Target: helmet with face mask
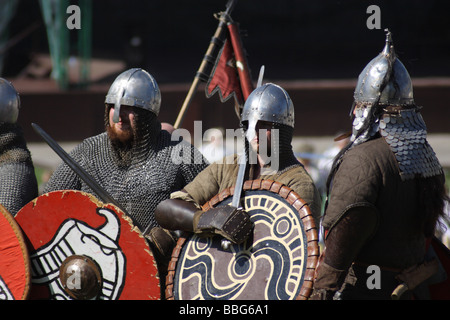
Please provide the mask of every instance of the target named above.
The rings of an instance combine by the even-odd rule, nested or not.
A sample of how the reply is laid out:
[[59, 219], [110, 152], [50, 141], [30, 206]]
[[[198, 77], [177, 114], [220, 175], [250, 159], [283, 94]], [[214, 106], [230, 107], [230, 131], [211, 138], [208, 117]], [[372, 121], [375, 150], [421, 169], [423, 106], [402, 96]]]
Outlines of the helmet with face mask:
[[138, 68], [133, 68], [121, 73], [115, 80], [111, 86], [106, 96], [105, 103], [114, 106], [114, 113], [113, 120], [116, 124], [119, 121], [120, 107], [122, 105], [132, 106], [144, 109], [153, 112], [156, 116], [159, 114], [161, 102], [161, 94], [158, 86], [154, 78], [145, 70]]
[[362, 143], [379, 134], [386, 140], [397, 159], [402, 179], [406, 180], [416, 176], [427, 177], [442, 174], [442, 168], [433, 150], [426, 140], [427, 130], [425, 123], [420, 113], [420, 108], [414, 103], [412, 82], [408, 72], [405, 67], [395, 54], [391, 33], [387, 30], [385, 47], [381, 53], [367, 64], [359, 76], [354, 95], [354, 103], [350, 115], [354, 117], [351, 140], [352, 146]]
[[353, 130], [351, 140], [356, 144], [366, 141], [372, 137], [378, 132], [379, 126], [379, 117], [385, 107], [409, 108], [414, 107], [413, 90], [411, 79], [408, 72], [403, 64], [397, 57], [395, 53], [391, 33], [387, 30], [385, 47], [382, 52], [368, 63], [359, 76], [354, 95], [354, 103], [350, 115], [354, 116], [353, 125]]

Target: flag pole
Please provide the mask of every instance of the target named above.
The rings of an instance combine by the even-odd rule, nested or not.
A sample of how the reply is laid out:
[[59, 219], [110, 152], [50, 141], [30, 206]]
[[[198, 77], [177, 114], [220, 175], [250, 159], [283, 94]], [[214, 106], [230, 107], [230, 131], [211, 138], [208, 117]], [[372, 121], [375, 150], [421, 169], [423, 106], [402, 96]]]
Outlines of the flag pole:
[[219, 19], [219, 24], [213, 37], [212, 38], [206, 53], [203, 59], [191, 86], [181, 108], [175, 123], [174, 126], [175, 129], [180, 128], [179, 127], [183, 120], [187, 110], [191, 102], [201, 80], [209, 76], [204, 74], [208, 66], [213, 64], [214, 52], [223, 45], [223, 34], [226, 27], [227, 21], [227, 17], [233, 9], [237, 0], [228, 0], [225, 12], [222, 12]]

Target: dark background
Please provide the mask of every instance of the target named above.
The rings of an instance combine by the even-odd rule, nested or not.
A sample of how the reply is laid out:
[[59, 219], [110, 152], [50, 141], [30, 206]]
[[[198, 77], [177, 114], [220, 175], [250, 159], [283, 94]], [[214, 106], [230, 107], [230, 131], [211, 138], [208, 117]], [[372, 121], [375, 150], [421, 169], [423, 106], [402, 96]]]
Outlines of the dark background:
[[[350, 0], [346, 1], [240, 0], [231, 15], [239, 23], [253, 79], [257, 79], [260, 66], [265, 65], [265, 80], [282, 83], [290, 94], [296, 106], [296, 135], [327, 135], [349, 126], [347, 114], [350, 108], [355, 81], [364, 66], [383, 49], [385, 36], [384, 27], [392, 31], [396, 52], [414, 80], [416, 102], [425, 106], [424, 115], [431, 132], [448, 132], [450, 87], [446, 79], [450, 74], [450, 1], [441, 0], [429, 1], [364, 1]], [[128, 67], [140, 66], [152, 73], [160, 85], [163, 96], [161, 120], [173, 123], [218, 24], [213, 14], [225, 10], [226, 1], [198, 0], [193, 1], [95, 0], [93, 4], [92, 57], [125, 61]], [[30, 140], [37, 139], [29, 127], [30, 121], [43, 123], [62, 140], [76, 140], [102, 131], [103, 101], [107, 89], [117, 74], [112, 74], [99, 81], [106, 86], [101, 90], [75, 89], [62, 92], [28, 93], [25, 87], [22, 95], [23, 107], [20, 119]], [[231, 103], [221, 104], [217, 97], [207, 99], [199, 92], [183, 125], [190, 130], [193, 120], [204, 120], [204, 130], [211, 126], [236, 127], [238, 123]], [[30, 62], [35, 52], [49, 52], [45, 27], [42, 23], [36, 30], [8, 51], [3, 77], [15, 78]], [[18, 34], [32, 23], [43, 20], [37, 0], [22, 0], [10, 28], [10, 35]], [[370, 14], [366, 13], [367, 7], [374, 4], [381, 8], [381, 30], [370, 30], [365, 26]], [[129, 46], [133, 35], [142, 38], [142, 44], [139, 48]], [[414, 78], [430, 79], [415, 85]], [[186, 84], [174, 90], [171, 84]], [[324, 79], [337, 81], [320, 85]], [[85, 129], [80, 128], [81, 121]]]

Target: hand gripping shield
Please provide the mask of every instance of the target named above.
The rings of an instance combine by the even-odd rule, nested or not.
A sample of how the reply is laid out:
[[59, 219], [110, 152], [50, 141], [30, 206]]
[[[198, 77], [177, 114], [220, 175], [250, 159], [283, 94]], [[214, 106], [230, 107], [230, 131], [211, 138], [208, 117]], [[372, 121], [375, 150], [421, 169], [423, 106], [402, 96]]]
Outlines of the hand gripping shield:
[[[219, 236], [205, 238], [194, 235], [180, 237], [172, 255], [166, 282], [166, 299], [181, 300], [199, 299], [206, 300], [288, 300], [296, 299], [305, 300], [311, 295], [313, 278], [319, 255], [318, 236], [317, 229], [307, 204], [294, 192], [286, 186], [270, 180], [252, 180], [244, 182], [243, 191], [243, 208], [249, 215], [254, 224], [252, 232], [246, 241], [240, 244], [229, 244]], [[223, 206], [229, 206], [234, 192], [234, 186], [219, 193], [203, 206], [204, 211]]]

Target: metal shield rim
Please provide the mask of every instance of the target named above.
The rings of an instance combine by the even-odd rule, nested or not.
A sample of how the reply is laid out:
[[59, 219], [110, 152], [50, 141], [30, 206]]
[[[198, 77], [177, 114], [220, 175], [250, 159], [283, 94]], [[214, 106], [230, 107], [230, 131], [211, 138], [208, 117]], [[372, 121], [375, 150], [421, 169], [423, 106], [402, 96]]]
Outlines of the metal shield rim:
[[31, 283], [30, 269], [29, 260], [29, 255], [24, 236], [20, 226], [16, 221], [14, 217], [4, 206], [0, 204], [0, 211], [2, 215], [10, 225], [16, 236], [17, 241], [19, 246], [22, 253], [22, 257], [24, 261], [25, 282], [23, 292], [20, 300], [26, 300], [28, 297], [30, 291]]
[[[302, 286], [295, 300], [308, 300], [312, 292], [315, 271], [319, 258], [320, 252], [318, 230], [314, 219], [308, 205], [297, 193], [287, 186], [281, 183], [267, 179], [257, 179], [255, 180], [248, 180], [244, 182], [243, 191], [249, 191], [256, 190], [269, 191], [277, 194], [286, 200], [291, 206], [297, 210], [302, 221], [307, 241], [307, 252], [306, 269]], [[174, 300], [174, 282], [177, 263], [184, 245], [191, 235], [184, 233], [178, 240], [172, 254], [171, 260], [169, 264], [166, 282], [165, 296], [167, 300]], [[233, 186], [226, 189], [214, 196], [202, 206], [202, 210], [208, 210], [224, 200], [233, 196], [235, 187]]]

